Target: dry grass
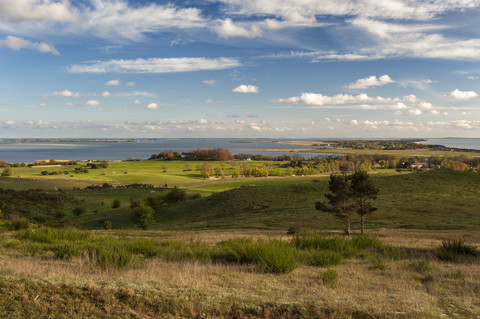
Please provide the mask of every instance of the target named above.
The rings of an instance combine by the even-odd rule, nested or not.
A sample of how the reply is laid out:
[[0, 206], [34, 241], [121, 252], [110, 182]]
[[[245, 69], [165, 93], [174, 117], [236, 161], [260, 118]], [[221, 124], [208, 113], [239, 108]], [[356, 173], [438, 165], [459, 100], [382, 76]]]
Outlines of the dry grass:
[[[84, 304], [87, 310], [80, 315], [104, 316], [109, 318], [122, 317], [142, 318], [153, 317], [214, 317], [287, 317], [314, 317], [337, 318], [351, 317], [374, 318], [480, 318], [480, 265], [476, 263], [451, 264], [437, 261], [432, 254], [397, 260], [386, 257], [381, 261], [383, 267], [373, 267], [370, 259], [348, 259], [342, 264], [335, 267], [339, 275], [338, 283], [332, 287], [324, 285], [321, 278], [325, 268], [301, 266], [291, 273], [284, 275], [265, 274], [248, 265], [231, 265], [191, 262], [168, 262], [158, 259], [149, 259], [133, 268], [123, 270], [103, 271], [97, 268], [85, 256], [67, 261], [36, 257], [25, 257], [2, 254], [0, 258], [0, 280], [14, 282], [20, 278], [25, 278], [30, 282], [42, 282], [30, 291], [18, 292], [24, 295], [14, 300], [24, 307], [35, 298], [35, 303], [57, 303], [50, 293], [65, 304], [70, 303], [69, 294], [77, 294], [75, 298]], [[436, 248], [443, 237], [460, 233], [433, 233], [422, 231], [400, 231], [380, 230], [377, 234], [384, 242], [416, 249]], [[199, 238], [211, 242], [239, 236], [279, 238], [282, 234], [273, 232], [268, 234], [253, 231], [249, 232], [201, 232], [185, 234], [168, 233], [169, 239]], [[423, 261], [427, 266], [423, 269], [411, 267], [416, 261]], [[154, 315], [159, 303], [170, 307], [159, 307], [166, 313]], [[105, 294], [111, 294], [113, 299], [96, 300]], [[49, 285], [56, 287], [53, 291], [37, 288]]]

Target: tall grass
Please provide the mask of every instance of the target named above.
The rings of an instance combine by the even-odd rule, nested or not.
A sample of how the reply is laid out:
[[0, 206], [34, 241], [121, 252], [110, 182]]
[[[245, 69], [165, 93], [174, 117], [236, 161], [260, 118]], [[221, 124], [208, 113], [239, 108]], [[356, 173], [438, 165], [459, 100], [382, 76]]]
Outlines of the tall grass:
[[99, 267], [105, 270], [123, 268], [133, 265], [135, 260], [154, 258], [160, 258], [169, 261], [197, 261], [205, 263], [214, 262], [233, 264], [254, 264], [262, 271], [273, 273], [288, 273], [294, 270], [299, 262], [313, 266], [328, 267], [336, 265], [342, 262], [343, 258], [359, 254], [364, 251], [382, 248], [382, 243], [376, 238], [364, 236], [358, 236], [351, 238], [313, 234], [298, 235], [287, 241], [277, 239], [256, 241], [251, 238], [237, 238], [222, 241], [213, 246], [198, 240], [182, 241], [175, 241], [169, 240], [159, 241], [155, 239], [99, 236], [93, 236], [86, 232], [66, 228], [60, 229], [41, 227], [36, 229], [29, 229], [20, 231], [14, 236], [21, 240], [18, 247], [12, 244], [11, 248], [22, 249], [25, 253], [40, 254], [50, 251], [55, 259], [70, 259], [75, 256], [88, 256]]
[[61, 241], [85, 241], [89, 239], [90, 235], [86, 232], [78, 231], [68, 228], [57, 228], [41, 227], [37, 229], [28, 229], [20, 232], [15, 235], [17, 239], [27, 240], [42, 243], [53, 243]]

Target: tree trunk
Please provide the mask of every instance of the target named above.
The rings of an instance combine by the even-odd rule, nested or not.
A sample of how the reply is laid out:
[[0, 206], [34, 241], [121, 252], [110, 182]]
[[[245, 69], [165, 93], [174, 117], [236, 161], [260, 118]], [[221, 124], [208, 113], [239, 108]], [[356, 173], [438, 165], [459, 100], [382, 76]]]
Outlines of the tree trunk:
[[346, 220], [345, 221], [345, 232], [347, 236], [350, 236], [351, 232], [350, 231], [350, 220], [348, 219]]
[[364, 215], [359, 216], [361, 217], [361, 233], [363, 236], [364, 232]]

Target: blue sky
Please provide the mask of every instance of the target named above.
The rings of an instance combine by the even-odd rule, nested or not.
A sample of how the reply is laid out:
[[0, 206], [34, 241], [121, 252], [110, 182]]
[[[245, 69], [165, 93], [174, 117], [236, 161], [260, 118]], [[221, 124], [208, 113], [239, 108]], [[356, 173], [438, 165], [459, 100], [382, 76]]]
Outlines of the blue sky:
[[397, 0], [330, 1], [326, 0], [186, 0], [182, 1], [72, 0], [0, 0], [0, 137], [285, 137], [289, 138], [396, 137], [480, 137], [480, 0], [433, 0], [429, 1]]

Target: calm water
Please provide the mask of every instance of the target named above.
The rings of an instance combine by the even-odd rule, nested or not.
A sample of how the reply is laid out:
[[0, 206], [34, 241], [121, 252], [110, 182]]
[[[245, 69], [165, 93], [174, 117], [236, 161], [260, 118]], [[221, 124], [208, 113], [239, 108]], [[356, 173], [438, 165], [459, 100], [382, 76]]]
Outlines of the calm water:
[[449, 147], [472, 149], [480, 150], [480, 138], [434, 138], [430, 139], [426, 139], [428, 140], [420, 143], [428, 144], [443, 145]]
[[[152, 154], [156, 154], [162, 151], [171, 151], [188, 152], [196, 149], [225, 148], [230, 150], [233, 155], [240, 153], [260, 154], [274, 156], [285, 154], [289, 154], [288, 151], [282, 152], [266, 152], [261, 150], [268, 149], [307, 149], [312, 147], [306, 146], [288, 145], [273, 143], [277, 140], [261, 139], [162, 139], [160, 140], [139, 140], [135, 142], [98, 142], [50, 143], [0, 143], [0, 160], [6, 161], [11, 163], [32, 162], [51, 159], [60, 160], [95, 160], [99, 159], [118, 160], [123, 160], [128, 158], [143, 159], [148, 159]], [[308, 158], [318, 155], [310, 153], [298, 153]]]
[[[0, 143], [0, 160], [12, 163], [31, 162], [50, 159], [63, 160], [95, 160], [99, 159], [122, 160], [129, 158], [142, 159], [147, 159], [153, 154], [169, 150], [183, 152], [188, 152], [198, 148], [206, 149], [219, 147], [229, 149], [233, 155], [240, 153], [246, 153], [276, 156], [284, 154], [289, 154], [288, 151], [270, 152], [262, 151], [266, 149], [307, 149], [313, 147], [309, 146], [286, 145], [274, 143], [275, 139], [158, 139], [154, 140], [144, 139], [133, 143], [125, 142], [97, 142], [85, 143], [81, 142], [67, 143]], [[480, 138], [432, 138], [422, 143], [444, 145], [450, 147], [480, 149]], [[306, 158], [310, 158], [319, 154], [299, 152]], [[335, 153], [325, 154], [325, 156], [335, 156]]]

